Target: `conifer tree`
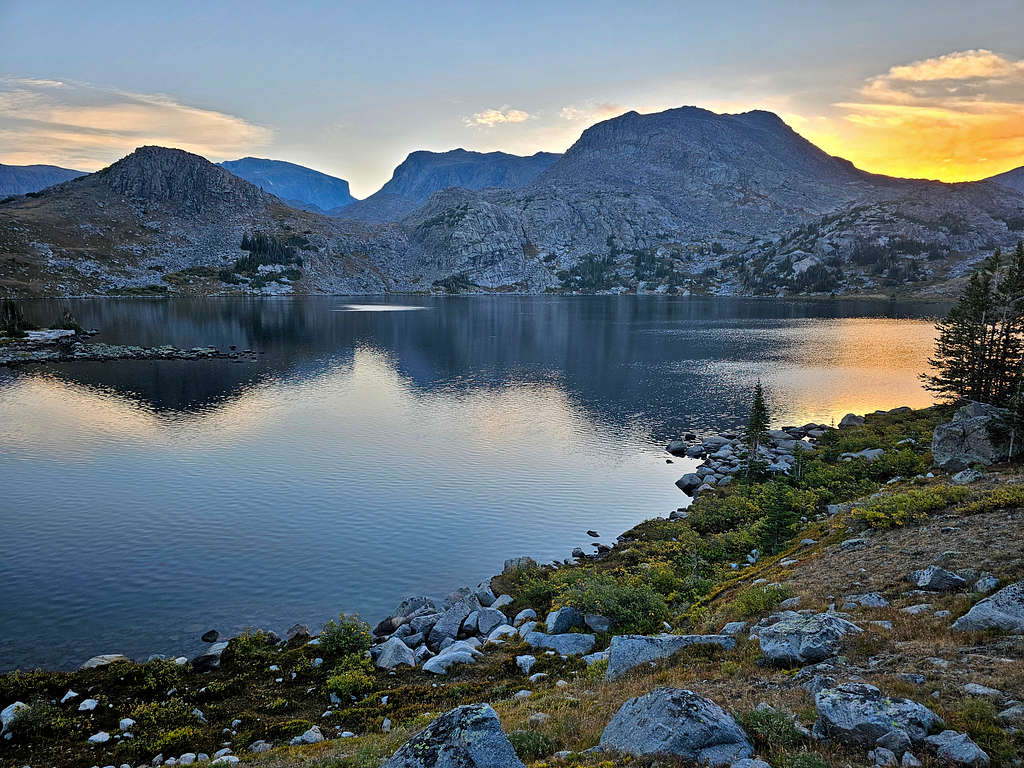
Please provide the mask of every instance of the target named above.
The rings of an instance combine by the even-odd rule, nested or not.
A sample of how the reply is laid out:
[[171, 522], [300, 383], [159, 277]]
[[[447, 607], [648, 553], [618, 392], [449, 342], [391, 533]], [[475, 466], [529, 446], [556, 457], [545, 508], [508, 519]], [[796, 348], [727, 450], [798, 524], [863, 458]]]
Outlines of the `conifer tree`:
[[929, 361], [934, 372], [922, 376], [926, 388], [948, 401], [973, 400], [1007, 407], [1019, 398], [1021, 367], [1024, 356], [1024, 243], [1020, 243], [1006, 263], [998, 249], [972, 274], [957, 303], [937, 326], [939, 332], [934, 355]]
[[746, 433], [748, 448], [748, 476], [752, 476], [759, 462], [758, 451], [764, 438], [766, 438], [770, 419], [769, 411], [760, 378], [758, 379], [755, 386]]

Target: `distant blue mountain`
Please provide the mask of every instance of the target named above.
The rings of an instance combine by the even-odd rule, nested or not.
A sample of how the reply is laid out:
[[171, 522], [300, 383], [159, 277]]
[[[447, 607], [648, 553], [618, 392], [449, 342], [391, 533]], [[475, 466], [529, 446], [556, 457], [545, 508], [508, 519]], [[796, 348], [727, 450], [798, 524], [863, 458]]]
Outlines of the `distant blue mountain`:
[[47, 187], [85, 175], [85, 172], [48, 165], [35, 165], [19, 166], [0, 164], [0, 198], [12, 195], [21, 195], [39, 191]]
[[318, 212], [322, 212], [355, 202], [355, 198], [351, 196], [348, 181], [305, 167], [284, 161], [248, 157], [233, 161], [226, 161], [219, 164], [233, 174], [280, 198], [294, 207]]

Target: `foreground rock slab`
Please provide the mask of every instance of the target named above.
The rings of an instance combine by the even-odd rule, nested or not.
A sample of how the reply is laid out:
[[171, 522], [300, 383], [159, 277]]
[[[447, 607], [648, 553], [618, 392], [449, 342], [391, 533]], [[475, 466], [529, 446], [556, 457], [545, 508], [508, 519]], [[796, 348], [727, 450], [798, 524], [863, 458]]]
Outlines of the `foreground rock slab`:
[[958, 631], [981, 631], [994, 629], [1017, 633], [1024, 633], [1024, 580], [1010, 585], [975, 604], [968, 613], [956, 620], [951, 628]]
[[845, 636], [862, 632], [858, 626], [840, 617], [823, 613], [806, 616], [793, 613], [760, 630], [758, 636], [762, 653], [771, 663], [779, 665], [804, 665], [818, 662], [837, 654], [841, 650]]
[[822, 738], [835, 739], [850, 744], [873, 746], [877, 740], [895, 730], [904, 732], [912, 744], [920, 744], [941, 722], [940, 718], [926, 707], [912, 700], [886, 697], [876, 686], [859, 683], [845, 683], [832, 688], [827, 688], [815, 694], [815, 703], [818, 714], [813, 733]]
[[507, 737], [493, 708], [486, 704], [461, 706], [444, 714], [410, 739], [385, 763], [384, 768], [524, 768]]
[[600, 740], [601, 749], [634, 755], [663, 754], [677, 756], [700, 765], [729, 766], [735, 761], [753, 756], [753, 747], [746, 734], [732, 716], [713, 702], [687, 690], [663, 687], [624, 703], [604, 730]]
[[684, 648], [696, 645], [716, 645], [727, 650], [735, 648], [735, 638], [727, 635], [682, 635], [663, 634], [654, 636], [636, 635], [622, 635], [613, 637], [609, 648], [609, 658], [606, 678], [610, 680], [616, 679], [635, 667], [660, 659], [668, 658]]

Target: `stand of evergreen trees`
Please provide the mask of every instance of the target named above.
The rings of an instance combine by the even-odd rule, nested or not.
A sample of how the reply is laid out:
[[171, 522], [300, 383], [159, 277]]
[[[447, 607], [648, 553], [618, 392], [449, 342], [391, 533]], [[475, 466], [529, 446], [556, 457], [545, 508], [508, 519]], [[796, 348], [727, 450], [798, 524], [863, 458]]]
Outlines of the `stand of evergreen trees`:
[[947, 402], [976, 401], [1009, 408], [1018, 414], [1022, 409], [1024, 350], [1024, 243], [1018, 242], [1016, 249], [1008, 258], [998, 250], [982, 262], [972, 275], [957, 303], [937, 326], [939, 332], [934, 355], [929, 361], [933, 372], [922, 376], [926, 388]]

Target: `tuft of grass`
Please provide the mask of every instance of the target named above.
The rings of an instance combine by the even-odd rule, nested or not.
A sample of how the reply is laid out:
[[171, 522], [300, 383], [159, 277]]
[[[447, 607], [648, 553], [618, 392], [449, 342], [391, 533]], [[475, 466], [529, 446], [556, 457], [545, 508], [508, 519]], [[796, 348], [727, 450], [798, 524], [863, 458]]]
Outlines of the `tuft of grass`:
[[544, 734], [535, 731], [523, 730], [517, 730], [509, 733], [508, 738], [511, 743], [516, 754], [522, 761], [529, 762], [549, 756], [556, 751], [556, 746], [553, 740]]

